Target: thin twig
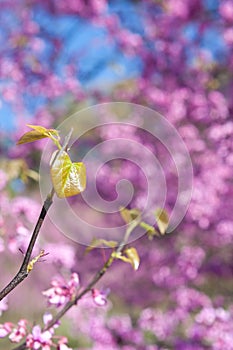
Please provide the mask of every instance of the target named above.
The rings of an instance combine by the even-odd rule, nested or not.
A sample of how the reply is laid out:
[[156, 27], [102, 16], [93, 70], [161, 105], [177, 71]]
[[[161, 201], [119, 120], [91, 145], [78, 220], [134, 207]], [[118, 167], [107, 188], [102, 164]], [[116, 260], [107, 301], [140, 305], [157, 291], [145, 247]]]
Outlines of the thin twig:
[[[32, 252], [42, 225], [49, 209], [52, 204], [53, 200], [54, 193], [54, 189], [52, 187], [52, 189], [45, 200], [35, 227], [32, 234], [28, 247], [25, 254], [23, 262], [18, 272], [14, 277], [8, 284], [0, 293], [0, 301], [6, 296], [14, 289], [27, 277], [29, 273], [28, 269], [28, 265], [31, 259]], [[69, 133], [66, 138], [63, 146], [54, 159], [53, 163], [54, 162], [56, 158], [60, 153], [67, 149], [72, 133], [73, 129], [69, 132]]]
[[[44, 329], [44, 330], [48, 330], [49, 329], [57, 323], [61, 318], [72, 306], [76, 305], [79, 300], [94, 287], [97, 282], [101, 279], [108, 269], [112, 264], [114, 260], [115, 259], [113, 255], [110, 255], [110, 256], [106, 262], [101, 269], [96, 274], [84, 290], [79, 293], [75, 298], [67, 303], [63, 308], [51, 321]], [[120, 253], [123, 249], [128, 240], [130, 235], [134, 228], [138, 225], [139, 221], [139, 220], [136, 219], [132, 222], [131, 222], [127, 229], [123, 239], [118, 246], [116, 250], [117, 253]]]
[[27, 267], [30, 261], [33, 249], [37, 238], [44, 220], [49, 209], [52, 203], [52, 199], [53, 195], [52, 190], [50, 194], [48, 197], [47, 197], [43, 205], [37, 222], [31, 237], [31, 239], [26, 252], [25, 255], [23, 262], [18, 272], [15, 276], [9, 283], [0, 293], [0, 300], [1, 300], [7, 295], [28, 276], [29, 272], [28, 273]]
[[[113, 257], [112, 253], [106, 262], [103, 266], [96, 274], [85, 288], [70, 301], [65, 304], [65, 305], [43, 329], [43, 331], [47, 331], [48, 330], [56, 324], [74, 305], [76, 305], [79, 300], [92, 289], [95, 285], [104, 275], [112, 264], [115, 258]], [[121, 253], [124, 248], [124, 247], [127, 243], [130, 235], [134, 229], [139, 223], [140, 222], [140, 218], [136, 218], [133, 222], [130, 223], [122, 240], [118, 246], [116, 250], [117, 253]], [[14, 350], [25, 350], [26, 348], [26, 342], [24, 342], [24, 343], [13, 349]]]

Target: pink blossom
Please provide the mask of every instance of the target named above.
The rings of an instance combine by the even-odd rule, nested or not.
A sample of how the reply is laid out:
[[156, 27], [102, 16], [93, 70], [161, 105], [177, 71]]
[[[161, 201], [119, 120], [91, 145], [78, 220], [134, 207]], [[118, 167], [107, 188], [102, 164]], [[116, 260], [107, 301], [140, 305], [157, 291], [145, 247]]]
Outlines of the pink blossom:
[[225, 30], [223, 34], [223, 37], [226, 43], [231, 46], [233, 43], [233, 28], [229, 28]]
[[47, 312], [47, 314], [46, 312], [43, 316], [43, 321], [45, 326], [49, 324], [49, 322], [53, 319], [52, 314], [51, 314]]
[[[107, 283], [111, 282], [115, 293], [130, 309], [136, 306], [141, 315], [132, 322], [129, 315], [119, 315], [118, 319], [106, 314], [106, 308], [94, 307], [93, 302], [98, 305], [106, 305], [106, 294], [95, 288], [92, 292], [92, 298], [83, 298], [74, 312], [77, 316], [74, 323], [94, 349], [130, 350], [139, 348], [145, 350], [172, 348], [182, 350], [199, 350], [206, 346], [218, 350], [233, 348], [233, 320], [230, 302], [232, 270], [232, 226], [233, 192], [232, 177], [233, 155], [232, 99], [233, 85], [231, 77], [233, 66], [232, 44], [233, 0], [209, 1], [202, 0], [132, 1], [119, 1], [93, 0], [86, 2], [79, 0], [40, 1], [3, 1], [1, 10], [4, 42], [3, 53], [0, 58], [1, 91], [2, 99], [8, 101], [18, 130], [11, 135], [2, 129], [0, 133], [1, 151], [6, 151], [6, 156], [27, 158], [33, 165], [37, 157], [29, 156], [31, 151], [43, 150], [43, 142], [19, 147], [11, 146], [25, 130], [23, 126], [28, 121], [50, 127], [59, 123], [73, 105], [121, 100], [146, 105], [162, 112], [184, 139], [192, 159], [194, 171], [194, 189], [191, 205], [183, 222], [175, 233], [149, 243], [144, 239], [137, 243], [142, 259], [142, 268], [134, 278], [128, 278], [122, 264], [114, 265], [112, 273], [106, 275]], [[35, 225], [40, 209], [36, 210], [32, 200], [25, 197], [11, 198], [7, 195], [8, 187], [2, 184], [0, 170], [0, 188], [4, 190], [0, 195], [0, 251], [7, 248], [15, 252], [27, 242], [31, 225]], [[99, 172], [98, 189], [108, 200], [115, 195], [115, 184], [122, 178], [130, 179], [137, 192], [128, 207], [143, 207], [147, 200], [147, 188], [142, 173], [146, 167], [153, 175], [154, 164], [143, 158], [143, 166], [140, 170], [125, 160], [113, 173], [111, 164], [105, 164]], [[85, 137], [84, 149], [97, 140], [110, 140], [115, 137], [131, 139], [150, 149], [161, 160], [167, 184], [166, 203], [171, 209], [176, 197], [177, 182], [168, 163], [164, 162], [164, 154], [159, 145], [141, 130], [127, 126], [110, 125], [97, 130], [93, 138]], [[94, 251], [91, 259], [82, 259], [80, 250], [58, 242], [49, 246], [54, 253], [52, 257], [56, 269], [72, 270], [77, 263], [85, 279], [103, 263]], [[114, 60], [122, 66], [126, 77], [119, 76], [120, 84], [109, 88], [103, 80], [100, 88], [93, 83], [93, 89], [85, 86], [85, 68], [82, 75], [82, 60], [87, 67], [87, 76], [96, 75], [112, 68], [111, 59], [102, 47], [114, 48]], [[50, 305], [59, 306], [70, 300], [78, 290], [79, 282], [77, 274], [68, 281], [55, 278], [48, 290], [44, 292]], [[61, 350], [69, 349], [66, 340], [55, 337], [52, 329], [46, 336], [39, 326], [35, 326], [27, 339], [32, 349], [56, 347]], [[65, 25], [45, 27], [49, 16], [60, 23], [61, 18], [72, 19], [72, 41], [78, 40], [78, 51], [67, 46]], [[14, 339], [21, 337], [20, 326], [7, 323], [0, 326], [0, 336], [12, 335]], [[87, 43], [81, 33], [90, 27], [105, 34], [99, 36], [94, 34]], [[164, 345], [146, 344], [145, 331], [154, 334]], [[136, 59], [139, 69], [127, 71], [124, 55], [131, 62]], [[35, 98], [44, 101], [32, 112], [27, 103]], [[216, 46], [208, 42], [208, 35], [217, 33]], [[51, 314], [44, 314], [44, 325], [51, 321]], [[39, 282], [48, 277], [46, 273], [35, 279]], [[84, 30], [79, 30], [79, 22], [75, 29], [76, 20], [83, 23]], [[49, 230], [41, 235], [44, 245]], [[136, 18], [131, 23], [131, 10]], [[46, 16], [37, 15], [37, 8]], [[106, 121], [110, 121], [111, 115], [106, 115]], [[141, 116], [131, 116], [134, 121]], [[0, 312], [6, 309], [4, 302]]]
[[13, 329], [12, 333], [9, 335], [9, 339], [13, 342], [18, 343], [26, 336], [27, 332], [26, 325], [27, 327], [27, 320], [26, 320], [23, 319], [18, 322], [18, 326], [17, 327]]
[[0, 324], [0, 338], [2, 338], [10, 334], [14, 325], [12, 323], [8, 322], [7, 322], [3, 324]]
[[74, 266], [75, 260], [75, 250], [73, 246], [63, 243], [64, 244], [56, 243], [47, 243], [45, 247], [46, 249], [50, 254], [50, 258], [54, 264], [59, 266], [63, 266], [70, 270]]
[[144, 309], [140, 316], [140, 320], [139, 320], [141, 328], [143, 329], [151, 332], [155, 334], [158, 339], [163, 340], [167, 340], [169, 336], [171, 336], [172, 333], [176, 327], [179, 321], [175, 314], [172, 312], [167, 313], [159, 310], [154, 310], [147, 308], [149, 309]]
[[95, 288], [91, 290], [92, 294], [92, 297], [96, 305], [101, 306], [103, 306], [107, 304], [107, 297], [110, 291], [109, 289], [108, 289], [104, 291], [99, 291], [99, 290]]
[[61, 337], [61, 339], [59, 339], [57, 346], [57, 350], [73, 350], [67, 346], [68, 341], [66, 337]]
[[183, 248], [180, 255], [178, 259], [178, 265], [181, 270], [188, 278], [193, 279], [197, 277], [198, 271], [205, 257], [205, 253], [203, 249], [199, 247], [188, 247], [188, 246]]
[[72, 273], [70, 280], [67, 282], [62, 278], [58, 279], [54, 279], [51, 283], [52, 287], [42, 293], [44, 296], [48, 298], [48, 303], [57, 307], [64, 305], [67, 301], [71, 300], [75, 293], [77, 288], [79, 287], [79, 278], [77, 273]]
[[40, 205], [34, 200], [27, 197], [19, 196], [12, 201], [12, 207], [11, 205], [12, 214], [14, 214], [19, 217], [21, 216], [25, 216], [28, 221], [34, 224], [36, 221], [38, 217], [40, 209]]
[[183, 286], [174, 291], [174, 300], [175, 298], [177, 304], [181, 309], [187, 311], [188, 312], [192, 311], [197, 310], [201, 307], [201, 308], [206, 307], [211, 307], [211, 301], [209, 297], [205, 294], [198, 291], [194, 289]]
[[50, 331], [42, 331], [40, 326], [38, 325], [37, 325], [33, 327], [32, 332], [32, 333], [27, 336], [26, 340], [26, 344], [29, 349], [35, 349], [50, 350], [50, 349], [52, 345], [52, 332]]
[[223, 18], [229, 21], [233, 21], [233, 4], [231, 0], [227, 0], [225, 1], [221, 1], [220, 4], [219, 11]]

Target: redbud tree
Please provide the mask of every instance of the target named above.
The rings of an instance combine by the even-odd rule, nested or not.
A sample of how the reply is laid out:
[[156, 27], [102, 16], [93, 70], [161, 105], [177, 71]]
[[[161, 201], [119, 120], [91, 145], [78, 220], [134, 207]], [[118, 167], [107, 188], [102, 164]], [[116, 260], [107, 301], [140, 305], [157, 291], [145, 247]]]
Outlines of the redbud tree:
[[[233, 344], [232, 273], [232, 174], [232, 93], [233, 5], [231, 0], [217, 1], [192, 0], [184, 1], [51, 1], [44, 2], [35, 0], [28, 2], [2, 1], [0, 38], [2, 45], [0, 60], [1, 88], [1, 124], [0, 216], [1, 284], [2, 290], [13, 279], [9, 294], [0, 301], [1, 319], [0, 335], [3, 348], [14, 348], [103, 349], [231, 349]], [[141, 226], [146, 233], [142, 238], [127, 244], [105, 238], [92, 240], [88, 249], [64, 237], [49, 220], [47, 216], [53, 207], [52, 200], [62, 194], [66, 201], [66, 184], [69, 192], [75, 179], [81, 186], [73, 186], [78, 191], [85, 188], [85, 177], [93, 172], [88, 163], [85, 176], [81, 155], [100, 142], [109, 142], [109, 150], [115, 138], [120, 139], [119, 150], [124, 151], [124, 140], [139, 143], [154, 154], [163, 166], [167, 187], [165, 210], [156, 214], [156, 225], [152, 225], [141, 214], [146, 201], [147, 182], [142, 172], [147, 171], [153, 175], [156, 163], [145, 161], [141, 169], [127, 159], [104, 163], [95, 180], [99, 194], [110, 203], [116, 198], [116, 184], [124, 178], [134, 185], [134, 197], [111, 220], [106, 216], [106, 223], [124, 222], [128, 228], [126, 238]], [[68, 116], [84, 107], [109, 102], [122, 101], [146, 106], [163, 114], [183, 138], [191, 157], [193, 168], [193, 184], [192, 199], [187, 213], [181, 224], [170, 234], [165, 234], [168, 219], [176, 200], [178, 184], [171, 163], [166, 160], [166, 150], [146, 131], [136, 127], [117, 126], [113, 123], [86, 134], [78, 143], [76, 152], [69, 141], [69, 129], [66, 134], [57, 134], [57, 126]], [[42, 209], [44, 221], [36, 236], [33, 232], [41, 212], [41, 199], [38, 192], [39, 163], [47, 138], [55, 145], [50, 167], [51, 191]], [[68, 199], [73, 203], [84, 195], [85, 191]], [[33, 142], [16, 145], [22, 136]], [[132, 115], [132, 122], [138, 120], [138, 115]], [[21, 265], [23, 274], [16, 275]], [[26, 124], [34, 126], [29, 132]], [[159, 184], [152, 192], [158, 193]], [[153, 210], [158, 210], [155, 199]]]

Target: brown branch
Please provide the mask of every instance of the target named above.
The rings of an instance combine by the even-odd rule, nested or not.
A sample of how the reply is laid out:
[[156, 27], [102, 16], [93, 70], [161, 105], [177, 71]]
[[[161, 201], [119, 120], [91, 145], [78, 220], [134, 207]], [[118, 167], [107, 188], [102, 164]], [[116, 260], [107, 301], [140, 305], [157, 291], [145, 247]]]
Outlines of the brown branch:
[[[27, 277], [29, 273], [28, 269], [28, 265], [31, 259], [32, 252], [42, 225], [49, 209], [52, 204], [53, 201], [54, 191], [53, 187], [51, 191], [48, 195], [43, 205], [37, 222], [33, 232], [27, 249], [25, 255], [23, 262], [18, 272], [15, 276], [8, 284], [0, 293], [0, 301], [6, 296], [14, 289]], [[67, 136], [66, 136], [64, 144], [60, 151], [58, 152], [54, 159], [52, 165], [60, 153], [67, 149], [73, 130], [72, 128], [71, 130]]]
[[[44, 329], [44, 331], [49, 329], [57, 323], [61, 318], [72, 306], [76, 305], [79, 300], [94, 287], [97, 282], [102, 278], [112, 264], [115, 258], [112, 254], [110, 256], [104, 265], [101, 270], [99, 270], [84, 290], [79, 293], [75, 298], [67, 303], [63, 308], [51, 321]], [[118, 253], [120, 253], [123, 249], [128, 240], [130, 235], [133, 230], [138, 224], [140, 219], [138, 218], [131, 222], [128, 227], [125, 234], [123, 239], [120, 243], [116, 251]]]
[[[56, 324], [74, 305], [76, 305], [79, 300], [92, 289], [95, 285], [105, 274], [114, 261], [115, 257], [111, 254], [107, 261], [106, 262], [103, 266], [96, 274], [85, 288], [78, 294], [74, 297], [74, 299], [66, 303], [65, 305], [57, 314], [48, 324], [43, 330], [44, 331], [48, 330]], [[122, 252], [123, 248], [127, 244], [130, 234], [139, 223], [140, 222], [140, 218], [136, 218], [135, 220], [130, 223], [122, 240], [115, 251], [118, 253]], [[14, 350], [23, 350], [27, 349], [26, 346], [26, 342], [24, 342], [24, 343], [13, 349]]]
[[15, 276], [9, 283], [0, 293], [0, 300], [1, 300], [7, 295], [28, 276], [29, 273], [27, 269], [29, 263], [31, 258], [32, 253], [34, 246], [42, 225], [49, 209], [52, 203], [53, 191], [53, 189], [46, 199], [43, 205], [37, 222], [31, 237], [31, 239], [26, 252], [25, 255], [23, 262], [18, 272]]

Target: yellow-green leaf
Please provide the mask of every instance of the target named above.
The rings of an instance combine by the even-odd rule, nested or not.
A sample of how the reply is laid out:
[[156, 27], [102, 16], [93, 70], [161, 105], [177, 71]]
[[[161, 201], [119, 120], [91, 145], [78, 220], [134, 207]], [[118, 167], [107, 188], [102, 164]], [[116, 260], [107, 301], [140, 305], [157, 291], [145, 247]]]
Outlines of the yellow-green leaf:
[[155, 229], [155, 230], [154, 234], [153, 232], [149, 232], [148, 230], [147, 235], [148, 238], [151, 242], [153, 240], [154, 236], [160, 236], [159, 232]]
[[140, 227], [141, 227], [146, 230], [146, 233], [150, 232], [151, 233], [155, 233], [156, 231], [154, 227], [150, 225], [143, 221], [141, 222], [140, 223]]
[[129, 209], [122, 207], [120, 207], [120, 212], [121, 216], [126, 223], [129, 223], [134, 220], [140, 215], [140, 211], [137, 209]]
[[0, 160], [0, 168], [3, 169], [6, 173], [8, 177], [8, 181], [12, 181], [14, 179], [20, 178], [22, 181], [26, 183], [29, 177], [33, 178], [36, 181], [40, 180], [39, 179], [39, 174], [35, 171], [28, 168], [27, 164], [24, 159], [18, 158], [20, 159], [4, 160]]
[[134, 269], [134, 270], [138, 270], [140, 262], [140, 259], [136, 249], [133, 247], [126, 249], [124, 252], [130, 261], [131, 264]]
[[28, 132], [27, 132], [18, 140], [17, 145], [33, 142], [47, 137], [49, 136], [42, 134], [39, 132], [35, 130], [33, 130]]
[[27, 267], [27, 271], [28, 273], [32, 271], [34, 267], [35, 263], [37, 263], [39, 259], [45, 255], [47, 255], [44, 250], [41, 250], [39, 254], [40, 255], [38, 255], [30, 261]]
[[37, 125], [33, 125], [27, 124], [27, 126], [42, 134], [49, 136], [52, 135], [57, 136], [55, 137], [59, 138], [59, 132], [55, 129], [48, 129], [44, 127]]
[[28, 169], [26, 173], [27, 177], [29, 177], [35, 181], [37, 181], [38, 183], [39, 179], [39, 174], [35, 171], [31, 169]]
[[149, 239], [152, 240], [154, 235], [159, 236], [159, 232], [152, 226], [148, 224], [147, 223], [142, 221], [141, 223], [140, 221], [140, 226], [144, 229], [146, 230], [146, 234], [147, 234]]
[[42, 134], [45, 134], [48, 129], [44, 127], [39, 125], [35, 125], [27, 124], [27, 126], [31, 128], [32, 129], [33, 129]]
[[157, 209], [155, 213], [157, 224], [161, 234], [164, 235], [166, 232], [168, 226], [169, 220], [168, 214], [167, 214], [166, 210], [160, 208], [158, 209]]
[[121, 207], [120, 208], [120, 213], [123, 220], [127, 223], [129, 223], [131, 220], [130, 212], [127, 208]]
[[87, 252], [85, 253], [87, 253], [94, 249], [95, 248], [103, 246], [103, 245], [110, 248], [114, 248], [119, 244], [115, 241], [108, 241], [104, 239], [98, 239], [94, 238], [91, 243], [90, 246], [87, 247], [85, 251]]
[[112, 253], [112, 257], [116, 259], [119, 259], [127, 263], [131, 264], [135, 271], [136, 270], [137, 270], [139, 266], [140, 262], [140, 258], [139, 257], [136, 249], [132, 247], [133, 248], [127, 248], [124, 252], [125, 255], [126, 253], [126, 256], [124, 255], [120, 252], [114, 252]]
[[58, 153], [53, 162], [50, 170], [53, 186], [56, 193], [59, 198], [64, 198], [78, 194], [86, 189], [86, 170], [85, 166], [82, 162], [76, 163], [72, 163], [68, 154], [64, 151]]
[[131, 260], [125, 256], [121, 254], [123, 253], [119, 252], [113, 252], [112, 254], [112, 258], [113, 257], [116, 259], [118, 259], [131, 264]]
[[47, 137], [54, 138], [54, 136], [57, 138], [59, 138], [58, 131], [54, 129], [47, 129], [41, 126], [27, 124], [32, 130], [27, 132], [23, 135], [22, 135], [20, 139], [18, 140], [17, 145], [23, 144], [36, 141]]

